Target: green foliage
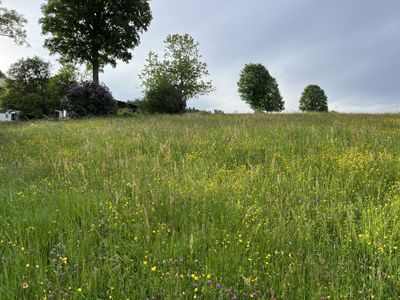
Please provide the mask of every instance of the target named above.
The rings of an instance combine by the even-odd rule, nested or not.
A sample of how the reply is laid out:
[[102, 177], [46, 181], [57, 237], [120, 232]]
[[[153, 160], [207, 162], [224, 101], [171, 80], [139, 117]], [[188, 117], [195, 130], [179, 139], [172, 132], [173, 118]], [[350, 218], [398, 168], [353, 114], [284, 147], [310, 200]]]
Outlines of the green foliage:
[[8, 71], [8, 78], [10, 87], [14, 88], [23, 93], [33, 93], [44, 94], [46, 86], [51, 75], [50, 63], [45, 61], [37, 56], [33, 57], [34, 58], [20, 59], [10, 67]]
[[91, 63], [93, 70], [93, 82], [99, 84], [99, 70], [108, 63], [115, 67], [118, 59], [127, 62], [133, 58], [130, 51], [140, 43], [140, 34], [147, 30], [152, 20], [152, 16], [148, 0], [104, 0], [100, 1], [94, 0], [85, 0], [81, 1], [71, 0], [48, 0], [42, 7], [43, 17], [40, 21], [42, 28], [43, 34], [51, 34], [50, 38], [46, 39], [45, 46], [52, 53], [59, 53], [64, 61], [84, 63]]
[[175, 86], [171, 84], [167, 81], [159, 81], [156, 85], [150, 86], [146, 93], [144, 100], [141, 106], [142, 110], [149, 113], [156, 113], [177, 114], [185, 112], [186, 104], [181, 98], [181, 93], [177, 90]]
[[240, 75], [240, 79], [238, 83], [238, 90], [241, 97], [245, 102], [249, 104], [252, 109], [256, 111], [277, 112], [284, 110], [284, 102], [281, 96], [276, 79], [271, 76], [266, 68], [261, 64], [246, 64]]
[[73, 85], [78, 83], [80, 75], [76, 67], [70, 64], [66, 64], [61, 67], [58, 73], [50, 78], [47, 86], [46, 91], [47, 97], [51, 98], [60, 103], [64, 98], [67, 94], [68, 91]]
[[116, 114], [117, 108], [117, 103], [108, 88], [104, 85], [99, 85], [89, 81], [86, 81], [81, 83], [72, 85], [72, 86], [68, 91], [65, 99], [62, 104], [62, 108], [67, 110], [69, 116], [76, 118], [80, 117], [103, 116]]
[[400, 299], [400, 271], [400, 115], [285, 114], [219, 115], [188, 114], [175, 116], [163, 115], [128, 118], [100, 118], [59, 123], [39, 122], [0, 124], [0, 299], [184, 299], [235, 299], [268, 299]]
[[[23, 15], [19, 14], [16, 10], [10, 10], [3, 7], [0, 7], [0, 36], [7, 37], [13, 39], [15, 43], [19, 45], [28, 44], [26, 41], [26, 31], [24, 27], [27, 22]], [[0, 0], [0, 6], [2, 3], [2, 1]]]
[[300, 111], [315, 112], [328, 112], [328, 99], [324, 91], [319, 86], [315, 85], [310, 85], [305, 88], [305, 89], [301, 97], [300, 102]]
[[71, 85], [78, 81], [78, 72], [74, 66], [70, 65], [63, 65], [57, 75], [51, 76], [50, 63], [44, 61], [40, 58], [36, 56], [32, 58], [21, 59], [11, 66], [8, 72], [8, 77], [5, 81], [4, 91], [0, 98], [1, 102], [3, 108], [18, 110], [22, 112], [22, 116], [26, 118], [41, 118], [51, 116], [56, 109], [60, 109], [61, 102], [64, 98]]
[[0, 70], [0, 101], [1, 99], [1, 94], [3, 93], [4, 89], [5, 81], [6, 77], [4, 73]]
[[44, 61], [40, 58], [36, 56], [32, 58], [21, 59], [12, 65], [8, 71], [8, 77], [5, 82], [4, 91], [1, 96], [2, 107], [10, 109], [19, 110], [23, 112], [23, 116], [27, 118], [40, 118], [54, 111], [58, 105], [57, 99], [50, 99], [47, 94], [47, 89], [50, 78], [50, 63]]
[[138, 113], [134, 112], [128, 108], [122, 108], [117, 111], [117, 116], [122, 117], [132, 117], [138, 115], [136, 114]]
[[163, 59], [161, 61], [156, 53], [150, 52], [147, 60], [147, 64], [140, 77], [146, 90], [151, 90], [167, 81], [180, 93], [180, 100], [186, 108], [187, 101], [191, 99], [199, 96], [208, 94], [214, 90], [211, 81], [205, 81], [204, 78], [209, 75], [206, 63], [201, 61], [202, 57], [199, 52], [198, 48], [199, 44], [190, 35], [186, 34], [183, 35], [176, 34], [172, 35], [168, 35], [165, 41], [165, 47]]

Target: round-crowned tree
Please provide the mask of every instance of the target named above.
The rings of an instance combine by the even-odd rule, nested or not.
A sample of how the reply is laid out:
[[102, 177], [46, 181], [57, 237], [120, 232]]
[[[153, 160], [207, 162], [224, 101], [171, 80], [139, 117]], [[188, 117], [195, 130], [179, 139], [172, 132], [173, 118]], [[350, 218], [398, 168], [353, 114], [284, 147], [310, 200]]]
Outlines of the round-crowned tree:
[[266, 68], [261, 64], [246, 64], [240, 75], [240, 79], [238, 83], [238, 90], [241, 97], [245, 102], [249, 104], [252, 109], [257, 111], [272, 112], [278, 112], [284, 110], [284, 102], [281, 96], [276, 79], [271, 76]]
[[328, 112], [328, 99], [323, 89], [322, 89], [317, 85], [310, 85], [305, 88], [305, 89], [301, 97], [300, 102], [300, 109], [301, 111], [312, 112]]

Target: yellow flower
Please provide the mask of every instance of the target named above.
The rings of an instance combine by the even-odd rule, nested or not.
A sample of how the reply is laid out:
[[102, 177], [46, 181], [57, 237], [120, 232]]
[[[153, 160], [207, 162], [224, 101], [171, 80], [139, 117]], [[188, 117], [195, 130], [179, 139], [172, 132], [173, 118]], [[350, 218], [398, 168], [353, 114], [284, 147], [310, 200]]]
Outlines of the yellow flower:
[[153, 266], [151, 269], [152, 272], [155, 272], [157, 268], [155, 267], [157, 266]]
[[148, 264], [146, 260], [145, 262], [144, 260], [143, 265], [147, 265]]
[[81, 293], [82, 292], [82, 288], [78, 288], [77, 291], [77, 292]]
[[21, 285], [22, 288], [25, 289], [29, 288], [29, 286], [28, 282], [24, 281]]

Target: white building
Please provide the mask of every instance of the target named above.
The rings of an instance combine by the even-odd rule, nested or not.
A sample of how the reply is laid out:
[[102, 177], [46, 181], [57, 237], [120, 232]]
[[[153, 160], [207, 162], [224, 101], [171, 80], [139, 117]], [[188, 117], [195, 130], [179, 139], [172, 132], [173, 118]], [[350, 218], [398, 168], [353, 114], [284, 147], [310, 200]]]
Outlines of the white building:
[[18, 118], [19, 113], [18, 111], [14, 111], [8, 110], [4, 112], [0, 112], [0, 122], [7, 122], [16, 121]]

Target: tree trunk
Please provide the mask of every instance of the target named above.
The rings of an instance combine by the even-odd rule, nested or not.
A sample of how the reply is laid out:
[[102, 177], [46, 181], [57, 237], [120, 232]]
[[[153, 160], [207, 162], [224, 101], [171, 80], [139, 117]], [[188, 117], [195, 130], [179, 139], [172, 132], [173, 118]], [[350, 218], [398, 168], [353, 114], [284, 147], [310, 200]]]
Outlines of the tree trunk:
[[93, 83], [97, 84], [98, 86], [99, 82], [99, 72], [100, 68], [98, 60], [94, 60], [92, 64], [93, 70]]

